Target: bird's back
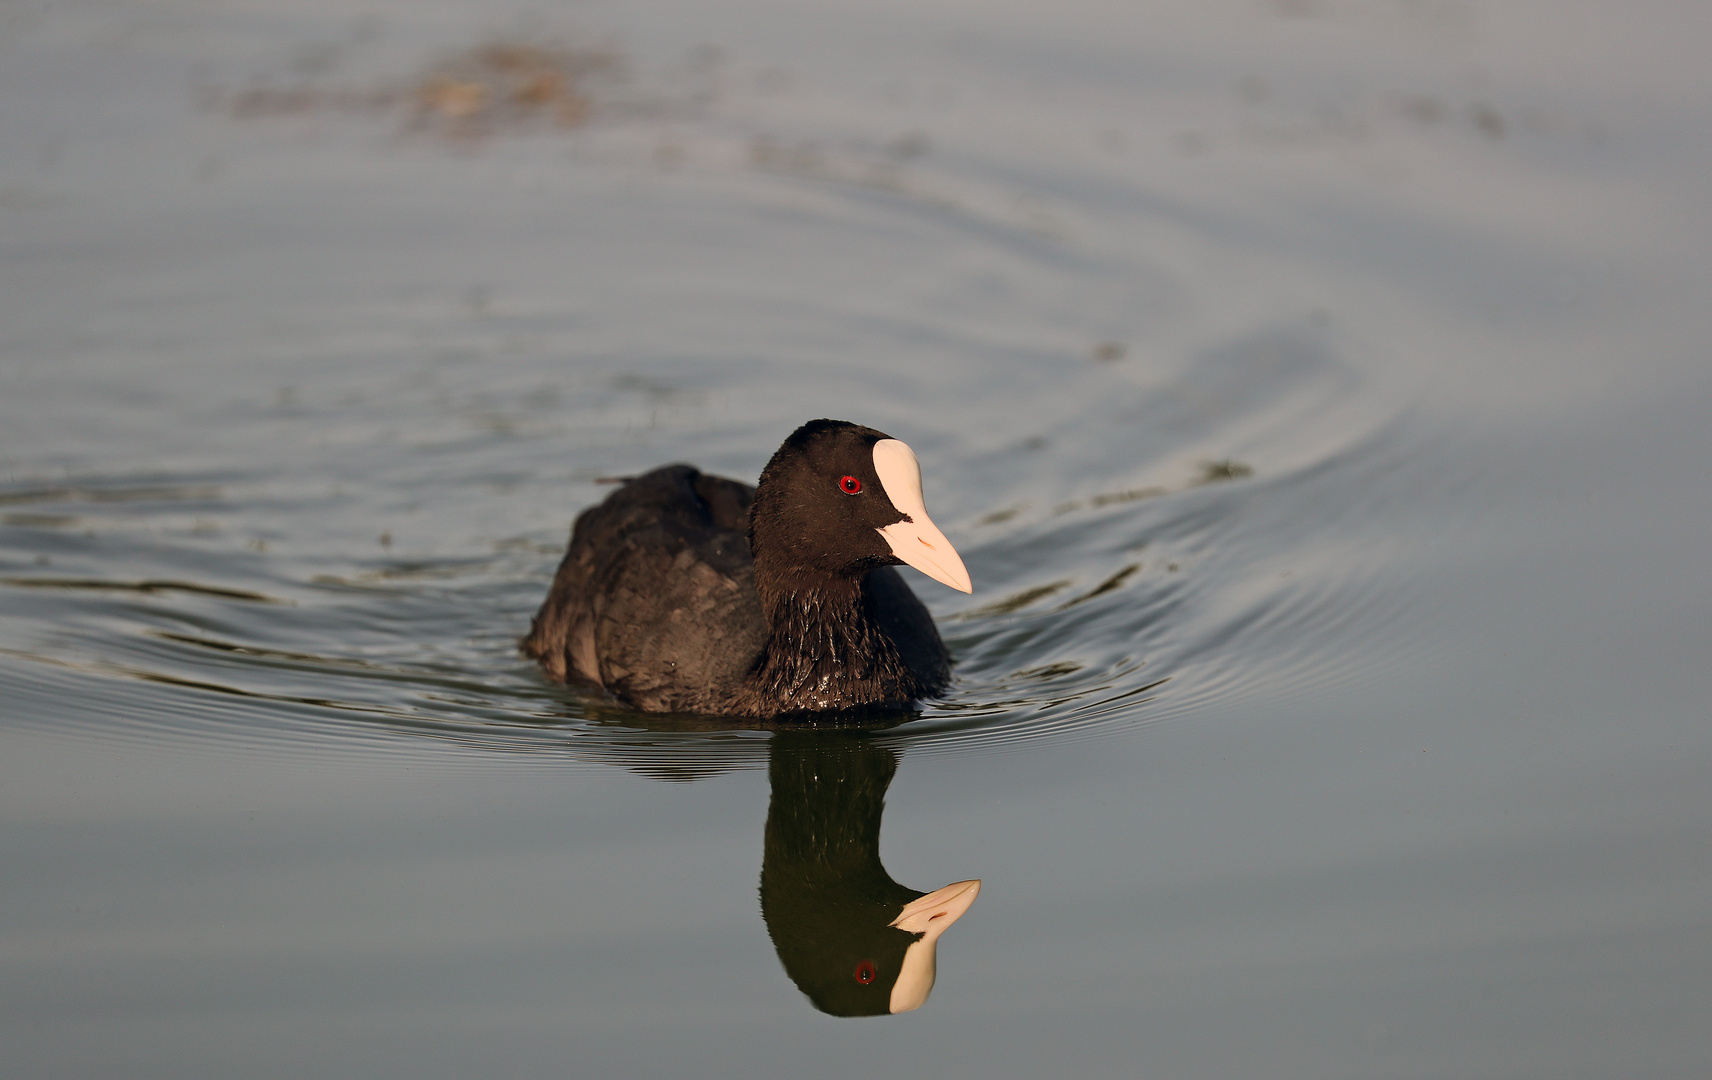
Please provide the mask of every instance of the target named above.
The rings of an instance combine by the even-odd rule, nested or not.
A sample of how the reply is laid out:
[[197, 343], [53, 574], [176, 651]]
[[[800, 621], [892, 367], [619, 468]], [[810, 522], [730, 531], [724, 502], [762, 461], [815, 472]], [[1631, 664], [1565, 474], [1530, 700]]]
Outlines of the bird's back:
[[635, 478], [577, 518], [567, 554], [522, 646], [556, 679], [596, 682], [633, 706], [648, 711], [720, 712], [759, 657], [768, 636], [755, 586], [746, 528], [753, 487], [675, 464]]

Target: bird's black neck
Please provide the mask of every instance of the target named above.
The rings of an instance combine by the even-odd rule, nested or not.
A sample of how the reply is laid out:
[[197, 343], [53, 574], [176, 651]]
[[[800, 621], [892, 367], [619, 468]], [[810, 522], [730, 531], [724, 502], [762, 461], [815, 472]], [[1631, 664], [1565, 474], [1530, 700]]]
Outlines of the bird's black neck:
[[925, 691], [905, 662], [895, 642], [877, 625], [866, 602], [861, 578], [834, 576], [790, 580], [788, 587], [758, 569], [757, 584], [770, 634], [764, 652], [748, 681], [751, 690], [777, 705], [776, 712], [819, 711], [867, 706], [904, 706]]

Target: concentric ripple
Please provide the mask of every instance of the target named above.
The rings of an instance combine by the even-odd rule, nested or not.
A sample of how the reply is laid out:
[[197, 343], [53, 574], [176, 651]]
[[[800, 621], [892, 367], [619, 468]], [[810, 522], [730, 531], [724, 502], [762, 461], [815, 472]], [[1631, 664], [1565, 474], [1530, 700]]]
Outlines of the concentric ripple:
[[[362, 745], [432, 757], [446, 750], [616, 765], [670, 781], [765, 765], [766, 726], [714, 717], [644, 716], [542, 678], [514, 647], [557, 562], [551, 534], [489, 538], [482, 549], [432, 556], [349, 550], [347, 523], [294, 536], [288, 521], [328, 520], [320, 499], [257, 498], [267, 478], [226, 476], [217, 485], [192, 476], [0, 491], [0, 501], [17, 511], [0, 529], [0, 665], [24, 716], [52, 716], [54, 730], [104, 738], [213, 741], [275, 753], [337, 754]], [[1361, 526], [1361, 506], [1413, 453], [1406, 425], [1394, 421], [1317, 458], [1272, 474], [1264, 461], [1217, 464], [1179, 483], [1093, 494], [1072, 507], [969, 522], [958, 537], [979, 589], [960, 609], [925, 581], [919, 583], [957, 660], [953, 688], [915, 713], [853, 719], [910, 752], [1002, 751], [1046, 740], [1087, 739], [1180, 717], [1241, 695], [1295, 695], [1386, 659], [1387, 628], [1415, 597], [1400, 550]], [[272, 531], [271, 544], [239, 539], [246, 532]]]

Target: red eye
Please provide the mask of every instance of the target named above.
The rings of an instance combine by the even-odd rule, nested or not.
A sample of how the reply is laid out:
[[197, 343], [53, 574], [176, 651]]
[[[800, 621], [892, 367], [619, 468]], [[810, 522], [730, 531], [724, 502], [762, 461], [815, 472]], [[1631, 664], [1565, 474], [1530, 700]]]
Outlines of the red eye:
[[841, 481], [841, 487], [844, 492], [851, 495], [859, 494], [862, 489], [862, 483], [858, 478], [852, 475], [844, 475]]
[[858, 964], [854, 973], [854, 978], [859, 984], [867, 985], [873, 982], [877, 976], [873, 963], [865, 960]]

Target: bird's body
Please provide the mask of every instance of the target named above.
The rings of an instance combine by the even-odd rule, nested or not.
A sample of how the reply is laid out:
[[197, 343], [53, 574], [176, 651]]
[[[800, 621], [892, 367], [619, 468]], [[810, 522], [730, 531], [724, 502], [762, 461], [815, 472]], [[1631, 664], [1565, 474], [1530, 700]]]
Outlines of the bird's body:
[[967, 576], [961, 561], [921, 507], [919, 472], [909, 448], [872, 429], [835, 421], [813, 421], [790, 436], [763, 472], [758, 488], [674, 464], [637, 477], [577, 518], [565, 558], [522, 646], [555, 679], [596, 683], [630, 706], [646, 711], [715, 713], [767, 718], [869, 708], [896, 708], [945, 689], [950, 660], [929, 613], [889, 564], [907, 561], [967, 592]]

